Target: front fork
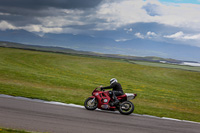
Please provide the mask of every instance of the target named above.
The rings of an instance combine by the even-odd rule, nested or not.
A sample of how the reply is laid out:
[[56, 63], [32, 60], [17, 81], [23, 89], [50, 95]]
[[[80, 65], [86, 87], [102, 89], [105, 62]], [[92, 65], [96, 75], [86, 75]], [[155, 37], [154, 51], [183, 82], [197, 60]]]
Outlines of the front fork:
[[94, 97], [91, 102], [92, 103], [96, 102], [95, 101], [95, 97]]

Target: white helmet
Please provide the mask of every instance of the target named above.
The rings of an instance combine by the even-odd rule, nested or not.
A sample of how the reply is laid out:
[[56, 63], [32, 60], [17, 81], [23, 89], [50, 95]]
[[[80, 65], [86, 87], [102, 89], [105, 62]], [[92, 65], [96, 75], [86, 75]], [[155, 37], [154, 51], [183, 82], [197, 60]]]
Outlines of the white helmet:
[[117, 79], [113, 78], [110, 80], [110, 85], [116, 82], [118, 82]]

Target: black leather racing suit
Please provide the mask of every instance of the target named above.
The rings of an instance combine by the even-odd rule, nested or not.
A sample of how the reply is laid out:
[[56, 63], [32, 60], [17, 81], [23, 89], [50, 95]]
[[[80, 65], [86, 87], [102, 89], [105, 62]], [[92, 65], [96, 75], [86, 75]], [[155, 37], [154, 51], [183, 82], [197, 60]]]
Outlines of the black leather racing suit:
[[111, 98], [112, 96], [114, 100], [117, 101], [117, 97], [115, 96], [119, 96], [124, 94], [124, 93], [122, 89], [121, 84], [117, 82], [112, 83], [110, 86], [105, 87], [101, 87], [101, 89], [109, 89], [113, 88], [112, 91], [108, 92], [111, 94]]

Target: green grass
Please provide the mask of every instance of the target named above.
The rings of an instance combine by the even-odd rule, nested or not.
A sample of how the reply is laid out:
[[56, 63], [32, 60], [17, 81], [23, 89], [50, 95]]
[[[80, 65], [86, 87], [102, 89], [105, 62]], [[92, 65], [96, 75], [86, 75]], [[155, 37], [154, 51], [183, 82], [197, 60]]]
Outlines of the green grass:
[[93, 58], [81, 56], [76, 56], [52, 53], [32, 51], [7, 48], [0, 48], [0, 93], [10, 95], [41, 99], [51, 101], [57, 101], [67, 103], [73, 103], [83, 105], [85, 99], [90, 96], [93, 89], [101, 85], [105, 86], [109, 85], [109, 80], [114, 77], [118, 79], [126, 93], [137, 93], [138, 97], [133, 101], [135, 105], [135, 113], [153, 115], [161, 117], [168, 117], [187, 120], [196, 121], [200, 122], [200, 72], [186, 71], [186, 70], [157, 67], [130, 63], [121, 61], [103, 58]]
[[22, 130], [17, 130], [4, 128], [0, 128], [0, 133], [40, 133], [38, 132], [30, 132]]

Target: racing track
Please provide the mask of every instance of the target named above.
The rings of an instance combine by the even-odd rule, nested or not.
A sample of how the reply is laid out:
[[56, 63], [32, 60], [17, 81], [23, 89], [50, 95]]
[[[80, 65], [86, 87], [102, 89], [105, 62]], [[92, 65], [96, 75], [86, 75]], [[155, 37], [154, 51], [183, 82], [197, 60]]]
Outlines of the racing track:
[[200, 129], [200, 123], [194, 123], [179, 121], [170, 120], [144, 116], [134, 115], [125, 116], [118, 113], [109, 112], [101, 111], [89, 111], [83, 108], [79, 108], [67, 106], [58, 105], [35, 101], [36, 100], [21, 99], [13, 97], [8, 97], [0, 95], [0, 127], [18, 129], [22, 129], [30, 131], [35, 131], [53, 133], [100, 133], [104, 132], [111, 133], [169, 133], [199, 133]]

